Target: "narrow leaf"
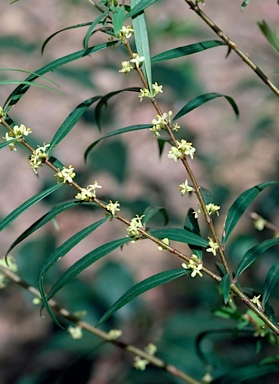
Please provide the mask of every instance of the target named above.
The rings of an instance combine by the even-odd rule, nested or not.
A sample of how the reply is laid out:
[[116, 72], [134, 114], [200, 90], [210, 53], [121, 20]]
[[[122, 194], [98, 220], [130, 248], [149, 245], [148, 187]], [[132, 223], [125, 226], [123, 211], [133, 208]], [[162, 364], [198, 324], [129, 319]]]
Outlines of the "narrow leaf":
[[279, 244], [279, 238], [274, 238], [276, 239], [270, 239], [266, 240], [259, 244], [253, 247], [246, 252], [238, 266], [235, 274], [235, 278], [236, 278], [245, 270], [261, 255], [267, 250], [272, 247], [278, 244]]
[[250, 0], [245, 0], [241, 5], [241, 11], [252, 1]]
[[63, 184], [59, 183], [61, 184], [56, 184], [53, 186], [37, 194], [31, 198], [26, 201], [21, 205], [13, 211], [0, 222], [0, 231], [2, 231], [5, 227], [11, 223], [20, 215], [26, 210], [34, 205], [55, 191], [63, 185]]
[[224, 230], [222, 240], [222, 244], [224, 244], [235, 227], [237, 223], [246, 210], [253, 201], [259, 194], [261, 192], [266, 188], [272, 185], [279, 184], [275, 181], [271, 181], [269, 182], [261, 183], [249, 189], [244, 192], [237, 198], [229, 209], [227, 217], [225, 221]]
[[25, 70], [18, 68], [14, 68], [10, 67], [12, 68], [0, 68], [0, 71], [13, 71], [26, 73], [36, 75], [45, 80], [49, 82], [58, 87], [60, 87], [59, 84], [58, 84], [52, 80], [44, 76], [41, 76], [34, 72], [28, 71], [29, 70]]
[[279, 262], [276, 262], [269, 270], [265, 281], [263, 290], [262, 303], [263, 308], [265, 308], [265, 305], [270, 296], [271, 292], [279, 278]]
[[100, 131], [101, 131], [101, 126], [100, 122], [101, 118], [101, 113], [104, 107], [108, 106], [107, 105], [108, 100], [114, 96], [126, 91], [135, 92], [140, 92], [140, 88], [138, 87], [128, 87], [130, 88], [126, 88], [119, 90], [111, 92], [102, 97], [100, 101], [98, 103], [95, 109], [95, 116], [96, 122]]
[[71, 266], [53, 286], [47, 296], [48, 300], [52, 298], [56, 293], [81, 272], [100, 259], [110, 253], [114, 250], [118, 248], [131, 241], [131, 239], [127, 237], [112, 241], [97, 248], [87, 254]]
[[125, 19], [125, 10], [124, 6], [119, 6], [113, 14], [112, 23], [113, 21], [114, 32], [114, 36], [117, 38], [123, 25], [123, 23]]
[[174, 121], [205, 103], [216, 98], [223, 97], [229, 102], [233, 109], [237, 117], [239, 116], [239, 111], [237, 106], [234, 100], [230, 97], [223, 94], [217, 93], [207, 93], [202, 95], [201, 95], [192, 100], [188, 103], [177, 113], [173, 119], [173, 121]]
[[18, 80], [1, 80], [0, 83], [0, 85], [13, 85], [17, 84], [22, 85], [34, 86], [36, 87], [45, 89], [50, 90], [54, 92], [59, 94], [63, 94], [62, 92], [54, 88], [41, 84], [34, 83], [30, 81]]
[[57, 262], [57, 260], [64, 256], [75, 246], [82, 240], [94, 231], [101, 225], [106, 222], [109, 218], [109, 216], [106, 216], [106, 217], [92, 224], [91, 224], [74, 235], [67, 240], [56, 249], [45, 261], [41, 266], [39, 272], [39, 279], [42, 279], [45, 274], [49, 269], [49, 268]]
[[176, 228], [167, 228], [165, 229], [153, 229], [149, 231], [152, 235], [160, 239], [167, 238], [170, 240], [186, 243], [186, 244], [195, 245], [203, 247], [207, 247], [209, 242], [198, 235], [192, 232], [188, 231], [184, 229]]
[[230, 274], [227, 274], [223, 276], [221, 282], [220, 281], [220, 286], [224, 299], [224, 303], [227, 304], [228, 302], [230, 292], [231, 276]]
[[58, 129], [50, 143], [50, 146], [48, 150], [49, 154], [53, 149], [71, 130], [79, 120], [86, 111], [93, 103], [101, 98], [101, 96], [96, 96], [86, 100], [77, 106], [65, 120], [62, 124]]
[[[114, 41], [113, 42], [109, 42], [90, 47], [62, 57], [33, 72], [36, 73], [31, 75], [25, 80], [31, 82], [32, 82], [38, 78], [38, 76], [44, 75], [46, 73], [52, 71], [57, 68], [68, 63], [72, 62], [81, 58], [109, 47], [116, 44], [118, 42]], [[21, 98], [30, 87], [31, 86], [25, 85], [19, 85], [11, 94], [6, 100], [5, 105], [9, 104], [8, 105], [7, 111], [21, 99]]]
[[151, 60], [152, 63], [157, 62], [174, 59], [185, 56], [203, 51], [212, 48], [224, 45], [226, 45], [226, 43], [222, 41], [216, 40], [207, 40], [209, 41], [204, 41], [197, 43], [192, 44], [185, 46], [178, 47], [167, 51], [165, 51], [157, 55], [152, 57]]
[[83, 45], [85, 49], [89, 47], [88, 46], [89, 40], [96, 26], [107, 16], [108, 12], [106, 12], [104, 13], [99, 15], [90, 25], [86, 34], [84, 38]]
[[157, 206], [151, 205], [146, 208], [143, 213], [144, 216], [142, 220], [143, 225], [144, 225], [154, 217], [157, 213], [162, 212], [160, 213], [164, 216], [165, 222], [165, 226], [168, 222], [168, 215], [164, 207]]
[[90, 145], [89, 146], [86, 150], [84, 156], [85, 162], [87, 159], [88, 155], [93, 148], [102, 140], [107, 139], [105, 138], [111, 137], [128, 132], [129, 132], [146, 129], [150, 129], [152, 126], [152, 124], [144, 124], [140, 125], [134, 125], [122, 128], [109, 133], [106, 135], [97, 140]]
[[266, 38], [272, 47], [278, 52], [279, 52], [279, 37], [276, 31], [277, 30], [272, 30], [269, 26], [266, 21], [262, 20], [264, 21], [260, 22], [257, 23], [259, 27], [263, 34]]
[[12, 140], [2, 142], [1, 144], [0, 142], [0, 149], [4, 148], [5, 147], [10, 144], [15, 143], [13, 142], [18, 141], [16, 139], [12, 139]]
[[[152, 92], [152, 78], [151, 63], [149, 47], [148, 35], [144, 12], [142, 12], [136, 15], [132, 20], [132, 23], [134, 31], [134, 35], [137, 52], [140, 57], [143, 56], [145, 59], [142, 65], [143, 72], [149, 87], [150, 92]], [[140, 3], [144, 0], [131, 0], [130, 5], [131, 3], [131, 11], [132, 13], [134, 8]]]
[[66, 31], [72, 29], [78, 28], [91, 25], [92, 22], [85, 22], [87, 23], [78, 24], [67, 27], [60, 30], [54, 33], [47, 38], [44, 42], [41, 49], [41, 54], [43, 54], [46, 46], [51, 39], [55, 36], [61, 32]]
[[138, 14], [151, 5], [157, 1], [158, 0], [140, 0], [142, 1], [137, 1], [137, 5], [133, 6], [131, 1], [132, 10], [127, 14], [126, 13], [125, 19], [136, 16]]
[[164, 284], [170, 281], [180, 277], [190, 272], [184, 269], [178, 269], [176, 270], [172, 270], [159, 273], [146, 279], [135, 285], [131, 288], [112, 305], [106, 312], [102, 317], [96, 326], [98, 326], [108, 319], [110, 317], [118, 310], [138, 296], [154, 288]]
[[78, 206], [82, 204], [82, 203], [83, 202], [75, 200], [77, 201], [72, 201], [64, 202], [61, 204], [55, 207], [50, 211], [44, 215], [40, 218], [23, 232], [11, 245], [6, 253], [6, 255], [17, 245], [37, 230], [43, 226], [50, 221], [59, 214], [73, 207]]

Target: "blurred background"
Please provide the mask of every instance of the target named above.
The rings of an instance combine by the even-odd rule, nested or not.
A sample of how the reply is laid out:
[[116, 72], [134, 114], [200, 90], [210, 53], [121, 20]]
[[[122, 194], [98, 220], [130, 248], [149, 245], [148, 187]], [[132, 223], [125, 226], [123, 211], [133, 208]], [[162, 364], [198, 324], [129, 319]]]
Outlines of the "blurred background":
[[[237, 196], [246, 189], [265, 181], [278, 179], [278, 99], [233, 51], [227, 58], [227, 47], [220, 46], [191, 56], [154, 64], [153, 79], [163, 86], [164, 93], [157, 98], [163, 111], [173, 110], [174, 114], [193, 98], [207, 92], [217, 92], [233, 97], [240, 110], [240, 119], [236, 119], [231, 107], [223, 97], [211, 101], [180, 119], [181, 130], [178, 137], [191, 141], [197, 149], [197, 155], [191, 163], [199, 183], [213, 195], [215, 203], [221, 206], [221, 212], [216, 224], [220, 236], [227, 210]], [[169, 215], [169, 226], [182, 228], [189, 208], [198, 209], [194, 195], [181, 197], [177, 187], [187, 178], [183, 167], [167, 158], [167, 147], [159, 159], [158, 145], [148, 130], [130, 133], [101, 142], [91, 153], [85, 165], [83, 155], [89, 145], [107, 132], [130, 125], [150, 123], [156, 114], [146, 99], [140, 104], [136, 93], [124, 92], [110, 100], [102, 115], [102, 133], [98, 131], [93, 106], [89, 109], [71, 132], [55, 149], [54, 155], [67, 166], [72, 163], [77, 173], [77, 182], [85, 186], [97, 180], [104, 187], [98, 191], [98, 198], [121, 202], [121, 213], [128, 219], [141, 214], [147, 206], [156, 205], [164, 207]], [[236, 323], [213, 316], [212, 309], [223, 305], [216, 284], [205, 276], [200, 282], [186, 277], [150, 291], [121, 310], [103, 325], [103, 329], [119, 328], [123, 329], [123, 341], [143, 347], [150, 342], [158, 346], [158, 356], [200, 380], [208, 370], [215, 378], [246, 365], [257, 363], [270, 354], [275, 354], [275, 348], [263, 340], [260, 346], [251, 329], [232, 340], [231, 333]], [[32, 305], [32, 296], [10, 283], [0, 294], [0, 384], [88, 383], [93, 384], [124, 383], [177, 383], [181, 382], [150, 366], [145, 372], [138, 372], [132, 367], [133, 357], [85, 333], [81, 340], [73, 340], [68, 333], [53, 325], [48, 316], [41, 318], [38, 307]], [[11, 5], [6, 1], [0, 5], [0, 67], [35, 71], [53, 60], [81, 49], [86, 27], [63, 32], [51, 39], [42, 56], [40, 51], [44, 40], [53, 33], [71, 25], [93, 21], [98, 15], [92, 4], [84, 0], [67, 0], [40, 2], [33, 0], [21, 0]], [[31, 128], [34, 133], [27, 139], [34, 147], [50, 142], [55, 132], [75, 107], [88, 98], [129, 87], [141, 87], [135, 72], [125, 76], [118, 72], [122, 61], [127, 59], [124, 48], [102, 50], [45, 75], [60, 85], [58, 93], [33, 86], [9, 113], [15, 122]], [[155, 246], [143, 241], [128, 245], [96, 263], [63, 289], [57, 296], [57, 301], [73, 312], [87, 310], [85, 319], [94, 325], [110, 305], [135, 283], [161, 271], [180, 268], [181, 262], [166, 252], [159, 252]], [[254, 1], [241, 13], [240, 8], [242, 1], [208, 0], [202, 9], [266, 74], [274, 83], [278, 85], [278, 55], [267, 42], [257, 25], [258, 21], [266, 20], [272, 28], [278, 27], [279, 7], [275, 0]], [[218, 38], [182, 0], [161, 1], [147, 9], [151, 56], [175, 47]], [[13, 250], [21, 278], [36, 286], [39, 266], [57, 247], [79, 230], [104, 216], [100, 210], [80, 207], [65, 212], [56, 218], [56, 225], [48, 224]], [[30, 168], [25, 148], [13, 153], [7, 147], [0, 152], [1, 199], [0, 204], [0, 220], [26, 200], [55, 182], [51, 170], [45, 167], [40, 168], [38, 178]], [[106, 242], [127, 235], [124, 226], [114, 221], [104, 225], [69, 252], [48, 274], [45, 285], [50, 286], [58, 279], [62, 272], [89, 251]], [[65, 186], [27, 211], [0, 234], [1, 255], [21, 233], [57, 203], [74, 198], [76, 192], [71, 186]], [[272, 231], [257, 232], [248, 214], [241, 219], [226, 249], [232, 266], [237, 265], [245, 252], [259, 242], [273, 236]], [[242, 278], [241, 283], [260, 293], [267, 271], [278, 258], [278, 249], [272, 248]], [[278, 227], [278, 211], [279, 189], [271, 188], [262, 193], [251, 208]], [[0, 71], [0, 80], [23, 80], [27, 75], [20, 72]], [[1, 85], [0, 90], [0, 106], [15, 87]], [[89, 46], [107, 41], [107, 35], [96, 33], [91, 38]], [[154, 227], [162, 227], [166, 224], [163, 215], [159, 215], [150, 223]], [[278, 309], [278, 291], [274, 290], [272, 300], [273, 307]], [[268, 383], [278, 383], [277, 374], [267, 375]], [[190, 252], [185, 245], [176, 244], [181, 251]], [[206, 229], [201, 222], [203, 237], [207, 237]], [[261, 383], [262, 378], [254, 378], [251, 383]], [[41, 84], [49, 85], [45, 80], [37, 80]], [[2, 137], [5, 133], [4, 127], [0, 127]]]

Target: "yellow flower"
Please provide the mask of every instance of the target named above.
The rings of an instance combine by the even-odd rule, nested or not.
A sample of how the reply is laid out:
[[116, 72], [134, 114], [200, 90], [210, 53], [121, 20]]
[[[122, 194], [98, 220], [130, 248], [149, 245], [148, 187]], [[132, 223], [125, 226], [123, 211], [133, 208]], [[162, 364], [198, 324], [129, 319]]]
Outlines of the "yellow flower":
[[133, 70], [133, 66], [128, 62], [130, 61], [123, 61], [122, 64], [122, 69], [118, 71], [124, 73], [125, 73], [125, 74], [131, 71], [132, 68]]
[[183, 268], [188, 269], [192, 269], [191, 277], [193, 278], [198, 274], [201, 278], [202, 276], [201, 270], [203, 267], [203, 265], [199, 258], [195, 255], [193, 254], [191, 258], [188, 263], [183, 263], [182, 266]]
[[179, 191], [180, 191], [182, 196], [186, 193], [191, 192], [196, 190], [192, 187], [188, 185], [188, 180], [185, 180], [185, 182], [179, 185]]
[[214, 256], [216, 256], [216, 252], [219, 248], [218, 243], [214, 242], [210, 237], [208, 237], [209, 241], [209, 248], [206, 249], [207, 252], [211, 252]]
[[74, 170], [75, 169], [71, 166], [73, 165], [69, 165], [69, 167], [63, 167], [63, 169], [58, 171], [54, 176], [55, 177], [57, 177], [57, 182], [59, 183], [63, 182], [64, 184], [67, 183], [72, 183], [74, 178], [77, 175], [73, 172]]
[[112, 203], [111, 199], [109, 203], [109, 204], [106, 205], [106, 209], [114, 216], [118, 210], [119, 211], [121, 210], [117, 207], [120, 207], [120, 205], [117, 200], [115, 203]]

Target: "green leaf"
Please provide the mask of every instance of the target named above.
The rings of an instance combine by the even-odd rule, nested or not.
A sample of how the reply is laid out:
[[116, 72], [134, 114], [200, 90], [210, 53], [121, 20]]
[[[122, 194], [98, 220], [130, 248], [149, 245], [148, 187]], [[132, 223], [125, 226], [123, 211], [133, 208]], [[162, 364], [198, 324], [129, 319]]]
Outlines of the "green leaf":
[[49, 82], [58, 87], [60, 87], [59, 84], [58, 84], [52, 80], [44, 76], [41, 76], [34, 72], [29, 71], [18, 68], [14, 68], [10, 67], [12, 68], [0, 68], [0, 71], [13, 71], [26, 73], [36, 75], [45, 80]]
[[83, 41], [83, 45], [85, 49], [88, 47], [89, 40], [91, 36], [92, 35], [95, 28], [108, 14], [108, 12], [107, 12], [100, 14], [90, 25], [86, 34]]
[[[188, 210], [185, 221], [184, 225], [184, 229], [193, 233], [199, 236], [200, 236], [200, 230], [199, 226], [198, 221], [194, 216], [193, 212], [195, 211], [192, 208]], [[202, 259], [202, 247], [194, 245], [191, 245], [190, 248], [193, 252], [194, 254], [198, 256], [199, 259]]]
[[102, 140], [107, 139], [105, 138], [111, 137], [128, 132], [146, 129], [150, 129], [152, 126], [152, 124], [144, 124], [140, 125], [134, 125], [122, 128], [109, 133], [106, 135], [97, 140], [90, 145], [89, 146], [86, 150], [84, 154], [84, 158], [86, 162], [88, 155], [93, 148]]
[[78, 206], [82, 204], [82, 202], [80, 201], [74, 200], [76, 201], [71, 201], [65, 202], [55, 207], [50, 211], [37, 220], [37, 221], [30, 226], [13, 242], [6, 253], [6, 255], [17, 245], [37, 230], [43, 226], [50, 221], [59, 214], [73, 207]]
[[26, 210], [34, 205], [55, 191], [63, 185], [64, 184], [55, 184], [55, 185], [37, 194], [31, 198], [26, 201], [21, 205], [13, 211], [0, 222], [0, 231], [1, 231], [11, 223], [20, 215]]
[[17, 139], [14, 139], [0, 143], [0, 149], [1, 149], [7, 146], [8, 145], [13, 143], [17, 141]]
[[229, 371], [229, 373], [219, 378], [220, 382], [223, 384], [241, 384], [246, 382], [249, 380], [250, 383], [252, 383], [251, 379], [258, 379], [258, 378], [273, 372], [278, 372], [278, 364], [258, 365], [254, 364], [256, 365], [248, 365], [244, 367], [238, 368], [233, 368], [235, 369]]
[[239, 116], [239, 111], [237, 106], [234, 100], [230, 97], [223, 94], [217, 93], [211, 92], [213, 93], [207, 93], [199, 96], [195, 98], [185, 105], [175, 116], [172, 121], [174, 121], [178, 119], [193, 110], [197, 108], [201, 105], [207, 102], [216, 98], [223, 97], [229, 102], [233, 109], [237, 117]]
[[66, 241], [53, 252], [45, 261], [41, 266], [39, 270], [38, 277], [38, 285], [41, 296], [42, 302], [43, 302], [41, 310], [45, 307], [51, 318], [57, 325], [61, 327], [61, 324], [57, 320], [52, 311], [49, 305], [44, 287], [44, 276], [51, 267], [53, 265], [62, 257], [68, 252], [76, 245], [87, 236], [95, 230], [101, 225], [109, 219], [109, 215], [97, 222], [90, 225], [80, 231]]
[[[33, 72], [36, 73], [31, 75], [25, 80], [31, 82], [32, 82], [38, 78], [38, 76], [41, 76], [48, 72], [52, 71], [57, 68], [68, 63], [72, 62], [81, 58], [109, 47], [116, 44], [118, 42], [114, 41], [113, 42], [109, 42], [90, 47], [62, 57], [58, 59], [53, 61], [45, 66]], [[20, 85], [12, 92], [6, 100], [5, 105], [8, 104], [7, 113], [11, 107], [17, 103], [29, 88], [31, 86], [25, 85]]]
[[227, 274], [223, 276], [221, 282], [220, 281], [220, 286], [224, 299], [224, 303], [227, 304], [228, 302], [230, 291], [231, 279], [231, 275], [229, 274]]
[[279, 37], [276, 31], [277, 30], [272, 30], [269, 26], [266, 21], [262, 20], [264, 21], [260, 22], [257, 23], [259, 27], [263, 34], [266, 38], [275, 51], [279, 52]]
[[165, 222], [165, 226], [168, 222], [168, 215], [164, 207], [162, 207], [158, 206], [152, 205], [146, 208], [143, 213], [144, 216], [142, 220], [143, 225], [144, 225], [149, 221], [159, 212], [164, 216]]
[[172, 270], [159, 273], [148, 278], [135, 285], [131, 288], [112, 305], [106, 312], [102, 317], [96, 326], [97, 327], [105, 321], [110, 317], [118, 310], [138, 296], [154, 288], [164, 284], [170, 281], [180, 277], [191, 272], [184, 269], [178, 269], [176, 270]]
[[125, 19], [136, 16], [138, 14], [151, 5], [157, 1], [158, 0], [138, 0], [137, 3], [137, 5], [133, 6], [133, 2], [131, 2], [132, 9], [127, 15], [126, 13]]
[[241, 11], [252, 1], [250, 0], [245, 0], [241, 5]]
[[179, 47], [169, 50], [163, 52], [152, 57], [151, 60], [152, 63], [157, 62], [174, 59], [185, 56], [203, 51], [212, 48], [224, 45], [226, 45], [226, 43], [222, 41], [216, 40], [207, 40], [209, 41], [204, 41], [197, 43]]
[[278, 326], [278, 322], [275, 312], [273, 308], [269, 302], [270, 301], [266, 301], [265, 304], [265, 312], [266, 314], [275, 325]]
[[100, 125], [101, 115], [102, 109], [107, 106], [107, 101], [112, 97], [118, 94], [126, 91], [135, 92], [140, 92], [140, 88], [138, 87], [128, 87], [130, 88], [126, 88], [119, 90], [111, 92], [102, 97], [100, 101], [98, 103], [95, 109], [95, 117], [97, 125], [100, 131], [101, 131], [101, 123]]
[[53, 149], [71, 130], [79, 120], [86, 111], [93, 103], [101, 98], [101, 96], [96, 96], [91, 98], [84, 101], [75, 108], [58, 129], [50, 143], [50, 146], [48, 150], [49, 154]]
[[254, 262], [257, 258], [259, 256], [265, 252], [265, 251], [274, 246], [278, 244], [279, 244], [279, 238], [274, 238], [276, 239], [270, 239], [266, 240], [259, 244], [253, 247], [246, 252], [238, 266], [235, 274], [235, 278], [239, 278], [237, 277]]
[[81, 272], [100, 259], [110, 253], [114, 250], [118, 248], [131, 241], [131, 239], [127, 237], [112, 241], [97, 248], [87, 254], [71, 266], [53, 286], [47, 296], [47, 300], [51, 299], [56, 293]]
[[203, 247], [207, 247], [209, 242], [198, 235], [192, 232], [188, 231], [184, 229], [176, 228], [167, 228], [165, 229], [153, 229], [149, 231], [151, 235], [152, 235], [160, 239], [167, 238], [170, 240], [186, 243], [186, 244], [195, 245]]
[[119, 6], [113, 14], [112, 21], [114, 29], [114, 36], [117, 37], [118, 37], [119, 34], [124, 22], [125, 18], [125, 10], [124, 6]]
[[12, 85], [10, 84], [28, 85], [28, 89], [31, 86], [33, 86], [45, 89], [50, 90], [54, 92], [59, 94], [63, 94], [64, 93], [54, 88], [41, 84], [34, 83], [29, 81], [19, 80], [1, 80], [0, 83], [0, 85]]
[[222, 240], [223, 245], [227, 240], [239, 220], [249, 206], [253, 201], [259, 194], [261, 192], [266, 188], [272, 185], [279, 184], [275, 181], [271, 181], [269, 182], [261, 183], [247, 190], [240, 195], [234, 202], [230, 208], [227, 216], [225, 222], [223, 235]]
[[262, 303], [263, 308], [265, 308], [265, 305], [267, 301], [269, 298], [271, 292], [276, 283], [279, 278], [279, 262], [276, 262], [269, 270], [265, 281], [263, 290]]
[[62, 29], [54, 33], [47, 38], [44, 42], [41, 48], [41, 54], [43, 54], [46, 46], [51, 39], [55, 36], [61, 32], [68, 30], [82, 27], [91, 25], [93, 23], [91, 22], [85, 22], [87, 23], [76, 24]]
[[[139, 56], [143, 56], [145, 59], [142, 65], [142, 69], [149, 87], [150, 92], [152, 92], [152, 78], [151, 63], [149, 45], [147, 28], [145, 19], [144, 12], [142, 12], [136, 16], [132, 18], [132, 23], [134, 31], [134, 35], [136, 47], [137, 52]], [[131, 0], [130, 5], [131, 3], [131, 12], [133, 12], [133, 8], [135, 8], [138, 4], [144, 0]]]

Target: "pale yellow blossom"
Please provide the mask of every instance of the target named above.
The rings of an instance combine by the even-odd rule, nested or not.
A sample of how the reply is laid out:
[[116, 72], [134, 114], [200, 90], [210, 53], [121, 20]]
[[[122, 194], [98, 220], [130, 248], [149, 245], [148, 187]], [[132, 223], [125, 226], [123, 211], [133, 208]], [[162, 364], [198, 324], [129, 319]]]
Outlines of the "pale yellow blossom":
[[76, 175], [77, 174], [73, 172], [74, 170], [75, 169], [71, 166], [73, 165], [69, 165], [69, 167], [63, 167], [63, 169], [58, 171], [54, 176], [55, 177], [57, 177], [57, 182], [60, 183], [72, 183], [74, 178]]
[[186, 193], [195, 191], [196, 190], [192, 187], [188, 185], [188, 180], [184, 180], [186, 181], [178, 186], [180, 187], [178, 188], [181, 193], [182, 196]]
[[110, 200], [109, 204], [106, 205], [106, 209], [114, 216], [118, 210], [119, 211], [120, 211], [119, 206], [120, 208], [120, 205], [118, 201], [117, 201], [114, 203]]
[[201, 278], [202, 276], [202, 275], [201, 271], [203, 267], [203, 265], [199, 258], [195, 255], [193, 254], [191, 258], [188, 263], [183, 263], [182, 266], [183, 268], [188, 269], [192, 269], [191, 277], [193, 278], [198, 274]]

